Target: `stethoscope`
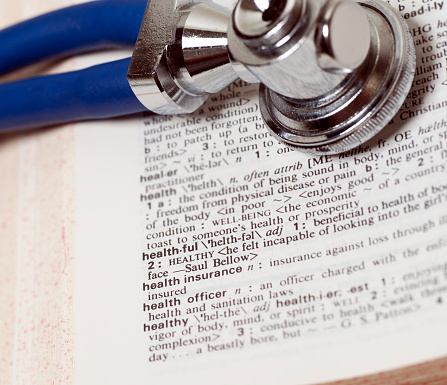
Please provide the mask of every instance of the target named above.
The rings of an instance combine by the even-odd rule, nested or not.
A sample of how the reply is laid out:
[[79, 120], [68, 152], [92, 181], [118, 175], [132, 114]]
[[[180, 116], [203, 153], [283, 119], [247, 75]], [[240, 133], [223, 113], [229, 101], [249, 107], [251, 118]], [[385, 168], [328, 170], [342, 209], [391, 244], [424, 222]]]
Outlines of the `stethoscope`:
[[56, 11], [16, 25], [0, 32], [0, 74], [45, 58], [125, 45], [134, 47], [132, 58], [104, 64], [79, 71], [30, 79], [0, 85], [0, 131], [46, 126], [73, 121], [107, 118], [148, 110], [158, 114], [183, 114], [193, 112], [203, 104], [209, 95], [220, 91], [239, 78], [249, 83], [259, 83], [259, 106], [264, 122], [272, 135], [291, 147], [316, 154], [329, 154], [347, 151], [365, 142], [376, 134], [390, 121], [405, 99], [411, 85], [415, 66], [415, 53], [411, 37], [404, 21], [387, 3], [377, 0], [241, 0], [231, 9], [211, 1], [194, 2], [186, 0], [151, 0], [147, 3], [137, 0], [101, 0]]

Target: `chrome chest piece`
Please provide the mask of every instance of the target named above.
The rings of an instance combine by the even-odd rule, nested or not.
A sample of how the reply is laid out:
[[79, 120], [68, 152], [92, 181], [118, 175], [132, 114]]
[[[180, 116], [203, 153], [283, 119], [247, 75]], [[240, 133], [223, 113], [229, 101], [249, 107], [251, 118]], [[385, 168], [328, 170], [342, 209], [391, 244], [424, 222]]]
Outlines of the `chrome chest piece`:
[[261, 112], [266, 125], [275, 137], [289, 146], [314, 154], [331, 154], [347, 151], [366, 141], [381, 130], [392, 118], [403, 102], [411, 86], [415, 65], [414, 47], [407, 26], [398, 14], [387, 4], [378, 0], [240, 0], [232, 11], [210, 1], [199, 3], [176, 0], [149, 0], [128, 73], [128, 80], [134, 92], [145, 107], [158, 114], [180, 114], [192, 112], [202, 105], [209, 94], [219, 92], [238, 78], [250, 83], [261, 83], [259, 94]]

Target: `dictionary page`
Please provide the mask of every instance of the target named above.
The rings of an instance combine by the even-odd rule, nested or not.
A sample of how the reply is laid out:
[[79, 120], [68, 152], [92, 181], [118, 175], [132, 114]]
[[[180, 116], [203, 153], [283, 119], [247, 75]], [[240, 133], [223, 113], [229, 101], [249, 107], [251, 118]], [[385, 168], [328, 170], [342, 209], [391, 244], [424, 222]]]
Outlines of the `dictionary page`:
[[152, 115], [76, 127], [77, 201], [75, 377], [77, 384], [170, 384], [175, 382], [201, 384], [312, 384], [375, 373], [447, 356], [447, 106], [447, 21], [444, 1], [390, 1], [407, 21], [416, 44], [418, 61], [415, 80], [404, 104], [388, 127], [367, 143], [345, 154], [314, 157], [290, 150], [269, 135], [260, 116], [256, 86], [237, 81], [219, 94], [211, 96], [206, 104], [194, 114], [177, 117]]

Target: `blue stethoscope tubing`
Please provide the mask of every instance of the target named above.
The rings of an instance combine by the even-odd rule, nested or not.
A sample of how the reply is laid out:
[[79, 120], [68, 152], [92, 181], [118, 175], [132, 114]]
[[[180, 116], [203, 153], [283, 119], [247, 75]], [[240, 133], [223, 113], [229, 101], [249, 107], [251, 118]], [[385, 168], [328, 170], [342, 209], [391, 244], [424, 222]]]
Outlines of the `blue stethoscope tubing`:
[[[110, 118], [140, 112], [146, 110], [133, 93], [128, 83], [126, 75], [130, 61], [128, 58], [72, 72], [38, 77], [0, 85], [0, 131], [9, 131], [48, 126], [75, 121]], [[146, 6], [146, 0], [99, 0], [58, 10], [29, 20], [0, 31], [0, 75], [47, 58], [71, 56], [77, 54], [106, 49], [122, 47], [134, 47]]]

